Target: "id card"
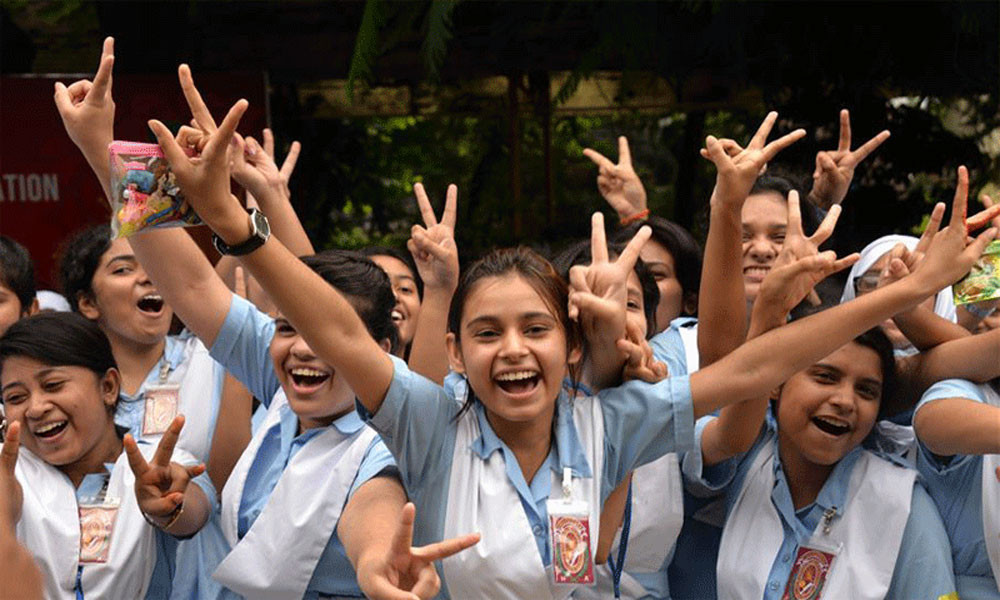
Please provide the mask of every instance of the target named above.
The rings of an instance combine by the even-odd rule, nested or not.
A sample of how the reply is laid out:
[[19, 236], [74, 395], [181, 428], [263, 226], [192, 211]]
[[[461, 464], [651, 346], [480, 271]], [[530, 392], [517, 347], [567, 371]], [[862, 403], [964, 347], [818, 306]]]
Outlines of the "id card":
[[142, 431], [143, 436], [164, 434], [178, 413], [179, 393], [179, 386], [173, 385], [161, 385], [147, 388], [145, 392], [145, 406]]
[[104, 563], [108, 560], [119, 504], [118, 502], [105, 501], [101, 504], [80, 505], [78, 509], [80, 524], [80, 540], [79, 563]]
[[594, 581], [594, 570], [590, 544], [591, 538], [589, 523], [589, 512], [586, 503], [577, 501], [570, 502], [560, 499], [548, 500], [550, 545], [552, 554], [553, 577], [556, 584], [575, 584], [592, 585]]
[[799, 549], [783, 595], [781, 600], [816, 600], [820, 599], [829, 574], [837, 554], [835, 550], [831, 548], [826, 550], [802, 545]]

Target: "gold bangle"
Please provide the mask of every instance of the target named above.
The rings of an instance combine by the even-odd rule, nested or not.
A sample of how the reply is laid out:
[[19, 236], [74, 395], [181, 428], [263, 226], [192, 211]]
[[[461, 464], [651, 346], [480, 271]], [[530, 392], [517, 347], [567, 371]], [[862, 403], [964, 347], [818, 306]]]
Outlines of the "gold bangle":
[[177, 505], [170, 515], [168, 515], [169, 519], [167, 523], [163, 525], [157, 523], [144, 512], [142, 514], [147, 522], [157, 528], [163, 531], [167, 531], [172, 526], [173, 526], [183, 513], [183, 501]]

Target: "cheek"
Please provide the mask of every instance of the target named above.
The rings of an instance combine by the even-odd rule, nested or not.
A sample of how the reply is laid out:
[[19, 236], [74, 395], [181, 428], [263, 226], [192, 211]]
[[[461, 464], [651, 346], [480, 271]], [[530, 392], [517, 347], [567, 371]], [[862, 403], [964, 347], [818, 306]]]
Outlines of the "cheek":
[[269, 349], [269, 353], [276, 372], [280, 374], [283, 370], [282, 366], [284, 361], [288, 355], [289, 351], [291, 345], [289, 341], [276, 335], [273, 339]]

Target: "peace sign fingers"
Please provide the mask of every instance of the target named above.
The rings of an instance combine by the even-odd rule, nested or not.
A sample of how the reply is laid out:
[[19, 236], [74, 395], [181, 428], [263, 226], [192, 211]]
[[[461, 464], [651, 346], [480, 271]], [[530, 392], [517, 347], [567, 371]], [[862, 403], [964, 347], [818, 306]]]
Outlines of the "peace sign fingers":
[[830, 209], [812, 236], [808, 239], [818, 247], [826, 241], [833, 233], [842, 210], [840, 205], [833, 205]]
[[621, 253], [616, 261], [616, 265], [626, 271], [630, 271], [634, 268], [643, 247], [650, 238], [653, 230], [648, 226], [642, 226], [639, 230], [626, 246]]
[[391, 551], [394, 556], [406, 556], [410, 554], [412, 546], [412, 542], [413, 528], [415, 520], [415, 506], [412, 502], [408, 502], [403, 508], [400, 514], [400, 519], [394, 532], [391, 543]]
[[83, 102], [93, 105], [102, 105], [106, 96], [110, 93], [112, 82], [112, 74], [114, 59], [114, 39], [108, 36], [104, 41], [99, 67], [97, 72], [93, 81], [93, 85]]
[[912, 253], [923, 255], [927, 251], [934, 237], [939, 230], [945, 210], [945, 203], [937, 203], [934, 207], [930, 216], [926, 227]]
[[802, 224], [800, 202], [799, 196], [797, 191], [791, 190], [788, 195], [787, 202], [787, 235], [790, 237], [804, 237], [804, 233], [802, 228]]
[[764, 147], [766, 140], [770, 133], [777, 119], [778, 115], [777, 111], [770, 111], [767, 115], [747, 146], [747, 150], [754, 148], [759, 149]]
[[457, 200], [458, 190], [456, 184], [450, 184], [447, 189], [446, 196], [446, 201], [442, 217], [441, 224], [442, 225], [454, 230], [457, 218]]
[[185, 420], [183, 415], [177, 415], [173, 420], [162, 437], [158, 445], [151, 462], [153, 466], [168, 467], [170, 464], [172, 456]]
[[626, 166], [630, 168], [632, 167], [632, 163], [629, 145], [626, 136], [619, 136], [618, 140], [619, 152], [619, 166]]
[[18, 421], [13, 421], [9, 423], [5, 433], [2, 449], [0, 452], [0, 471], [2, 471], [4, 476], [8, 476], [13, 477], [19, 453], [21, 423]]
[[583, 149], [583, 154], [598, 166], [603, 169], [613, 170], [615, 166], [613, 162], [597, 151], [590, 148]]
[[957, 176], [957, 183], [949, 226], [957, 228], [961, 225], [963, 234], [965, 233], [965, 223], [967, 211], [969, 181], [967, 168], [963, 165], [958, 167]]
[[469, 534], [420, 547], [411, 549], [413, 556], [419, 558], [428, 562], [432, 562], [446, 558], [464, 550], [478, 543], [481, 539], [481, 535], [477, 533], [475, 534]]
[[124, 448], [130, 468], [133, 472], [138, 482], [151, 468], [139, 450], [134, 438], [131, 434], [126, 434], [123, 439], [123, 444]]
[[178, 69], [178, 74], [181, 87], [190, 109], [193, 117], [201, 128], [210, 134], [215, 132], [217, 128], [216, 124], [205, 103], [200, 93], [195, 86], [190, 68], [187, 64], [181, 64]]
[[592, 261], [593, 264], [607, 263], [609, 260], [606, 238], [603, 213], [599, 212], [595, 212], [592, 216], [591, 247]]
[[437, 219], [423, 185], [419, 182], [414, 184], [413, 188], [418, 204], [419, 209], [424, 223], [427, 228], [437, 225]]
[[770, 161], [781, 151], [806, 136], [806, 131], [800, 128], [785, 135], [775, 140], [768, 144], [763, 148], [764, 160], [765, 163]]
[[887, 130], [883, 130], [856, 150], [848, 154], [844, 160], [844, 166], [853, 167], [862, 161], [890, 137], [891, 133]]
[[846, 108], [840, 111], [840, 130], [838, 148], [838, 152], [850, 152], [852, 133], [849, 112]]

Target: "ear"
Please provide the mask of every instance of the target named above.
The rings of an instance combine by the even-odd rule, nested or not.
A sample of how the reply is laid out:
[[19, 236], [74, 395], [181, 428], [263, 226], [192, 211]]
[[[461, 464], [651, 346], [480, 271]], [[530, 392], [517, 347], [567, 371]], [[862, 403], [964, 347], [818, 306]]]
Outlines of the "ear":
[[94, 321], [100, 320], [101, 312], [97, 305], [94, 297], [90, 294], [83, 292], [77, 292], [77, 304], [79, 313], [89, 320]]
[[779, 401], [783, 387], [784, 386], [778, 386], [771, 391], [769, 399], [774, 402]]
[[115, 367], [107, 370], [100, 380], [99, 385], [102, 399], [109, 411], [113, 411], [118, 401], [119, 394], [121, 387], [121, 376], [119, 371]]
[[577, 343], [570, 347], [569, 350], [567, 359], [567, 363], [572, 366], [578, 365], [581, 361], [583, 357], [583, 353], [582, 344]]
[[697, 294], [691, 294], [684, 298], [682, 308], [683, 312], [691, 317], [697, 313], [698, 302], [698, 298]]
[[378, 344], [383, 351], [387, 353], [391, 353], [392, 344], [388, 338], [383, 338]]
[[35, 297], [25, 311], [21, 312], [23, 316], [31, 316], [37, 314], [39, 311], [39, 303], [37, 297]]
[[464, 361], [462, 356], [460, 343], [454, 333], [450, 332], [446, 334], [446, 342], [449, 365], [452, 371], [461, 374], [465, 374], [465, 370]]

